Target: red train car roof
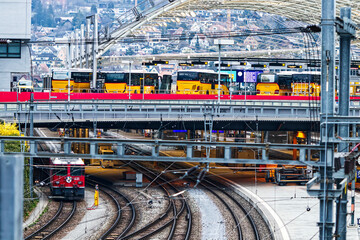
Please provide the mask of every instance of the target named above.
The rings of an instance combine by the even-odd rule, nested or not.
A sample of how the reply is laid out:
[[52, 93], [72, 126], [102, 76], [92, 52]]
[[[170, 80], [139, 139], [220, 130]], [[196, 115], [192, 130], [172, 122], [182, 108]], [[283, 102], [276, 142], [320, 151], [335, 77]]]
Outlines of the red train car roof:
[[66, 164], [75, 165], [84, 165], [84, 163], [82, 159], [80, 158], [51, 158], [51, 163], [55, 165], [68, 165]]

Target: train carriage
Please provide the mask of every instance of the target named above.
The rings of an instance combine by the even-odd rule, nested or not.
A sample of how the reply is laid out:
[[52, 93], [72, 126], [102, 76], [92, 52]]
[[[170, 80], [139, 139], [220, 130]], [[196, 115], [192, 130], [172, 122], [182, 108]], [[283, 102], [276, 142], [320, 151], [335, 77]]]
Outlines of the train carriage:
[[69, 200], [79, 200], [84, 198], [85, 184], [85, 167], [84, 163], [81, 158], [50, 158], [50, 185], [52, 197], [53, 198]]

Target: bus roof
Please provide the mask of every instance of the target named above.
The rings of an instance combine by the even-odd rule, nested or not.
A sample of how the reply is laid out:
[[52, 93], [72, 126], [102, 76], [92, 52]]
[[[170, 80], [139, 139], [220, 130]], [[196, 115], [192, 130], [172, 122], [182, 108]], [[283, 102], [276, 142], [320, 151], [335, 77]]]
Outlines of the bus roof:
[[[78, 68], [71, 68], [70, 71], [73, 72], [92, 72], [92, 69]], [[62, 68], [56, 68], [52, 69], [52, 72], [68, 72], [68, 69]]]
[[213, 70], [205, 69], [190, 69], [188, 70], [180, 70], [177, 72], [194, 72], [209, 73], [218, 73]]
[[[155, 73], [141, 70], [131, 70], [131, 73], [137, 73], [152, 74], [157, 74], [159, 73]], [[100, 71], [100, 73], [129, 73], [129, 71]]]
[[275, 74], [282, 75], [292, 75], [297, 74], [301, 75], [308, 74], [318, 75], [322, 74], [318, 71], [305, 71], [301, 72], [293, 71], [282, 71]]

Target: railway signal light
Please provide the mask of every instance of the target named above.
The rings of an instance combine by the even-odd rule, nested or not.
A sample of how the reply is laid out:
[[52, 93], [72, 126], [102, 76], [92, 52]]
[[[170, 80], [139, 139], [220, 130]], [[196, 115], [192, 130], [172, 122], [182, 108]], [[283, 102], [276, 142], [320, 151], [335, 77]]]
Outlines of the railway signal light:
[[192, 62], [192, 65], [208, 65], [208, 62], [199, 61], [196, 61]]
[[170, 62], [166, 61], [162, 61], [160, 60], [159, 61], [155, 61], [151, 62], [155, 65], [162, 64], [167, 64]]
[[142, 65], [147, 66], [154, 66], [155, 64], [155, 66], [159, 64], [167, 64], [170, 62], [166, 61], [160, 61], [162, 60], [159, 61], [145, 62], [142, 63]]
[[[232, 65], [230, 64], [226, 63], [222, 63], [221, 62], [220, 67], [229, 67]], [[220, 65], [217, 63], [216, 62], [215, 67], [218, 67]]]
[[251, 67], [256, 68], [265, 68], [268, 66], [265, 64], [251, 64]]
[[352, 64], [351, 65], [351, 69], [360, 69], [360, 65]]
[[287, 65], [287, 68], [296, 69], [301, 69], [302, 67], [302, 65]]
[[318, 63], [311, 63], [307, 64], [307, 67], [318, 67], [322, 66]]
[[275, 62], [277, 63], [269, 63], [269, 66], [283, 67], [287, 66], [286, 65], [285, 63], [281, 63]]
[[178, 63], [179, 66], [194, 66], [194, 64], [190, 63]]

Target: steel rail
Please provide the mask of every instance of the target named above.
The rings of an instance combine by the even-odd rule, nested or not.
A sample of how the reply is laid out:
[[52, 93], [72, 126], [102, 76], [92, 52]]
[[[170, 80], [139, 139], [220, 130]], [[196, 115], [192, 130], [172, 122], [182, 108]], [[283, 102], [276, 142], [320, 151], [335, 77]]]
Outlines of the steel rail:
[[66, 225], [74, 215], [76, 210], [77, 204], [77, 202], [75, 201], [73, 201], [73, 206], [72, 210], [66, 219], [54, 230], [49, 234], [42, 239], [44, 240], [49, 239], [51, 237]]
[[[131, 210], [132, 216], [128, 224], [125, 228], [119, 235], [116, 239], [119, 239], [129, 231], [133, 226], [135, 222], [136, 217], [136, 213], [134, 205], [131, 202], [125, 195], [118, 191], [114, 188], [107, 186], [107, 185], [93, 179], [88, 179], [88, 181], [90, 181], [99, 185], [115, 193], [125, 200], [127, 206], [129, 206]], [[117, 215], [115, 220], [111, 227], [104, 233], [101, 235], [99, 239], [106, 239], [107, 236], [110, 235], [119, 224], [121, 219], [121, 212], [122, 212], [120, 203], [119, 202], [113, 195], [105, 191], [102, 191], [105, 193], [113, 200], [117, 207], [118, 211], [117, 210]]]
[[252, 227], [255, 237], [255, 239], [260, 240], [260, 237], [259, 232], [256, 226], [255, 222], [253, 218], [245, 209], [235, 198], [225, 191], [221, 189], [222, 188], [217, 185], [219, 184], [214, 183], [214, 182], [207, 179], [205, 179], [205, 183], [206, 182], [212, 185], [221, 191], [235, 203], [244, 213], [246, 217], [249, 221]]
[[62, 210], [63, 206], [63, 201], [61, 201], [59, 205], [59, 207], [55, 215], [46, 223], [39, 229], [32, 233], [26, 237], [25, 236], [24, 240], [28, 240], [31, 239], [39, 233], [51, 225], [54, 221], [60, 214]]
[[[181, 206], [180, 210], [175, 213], [174, 214], [173, 219], [170, 220], [164, 224], [159, 228], [150, 233], [145, 236], [144, 236], [140, 239], [146, 239], [165, 228], [170, 224], [173, 222], [173, 224], [168, 237], [167, 239], [172, 239], [175, 232], [175, 229], [178, 216], [180, 216], [183, 212], [185, 208], [186, 208], [188, 212], [187, 217], [187, 222], [188, 222], [187, 226], [187, 230], [185, 235], [185, 239], [188, 240], [190, 236], [191, 230], [192, 219], [191, 212], [190, 208], [187, 202], [183, 199], [181, 199]], [[139, 167], [143, 168], [144, 170], [153, 175], [156, 177], [157, 176], [155, 173], [151, 172], [143, 166], [137, 163], [133, 163], [135, 164]], [[178, 191], [172, 184], [168, 183], [167, 183], [174, 191], [178, 192]], [[162, 177], [159, 177], [162, 181], [167, 182], [167, 180]]]

